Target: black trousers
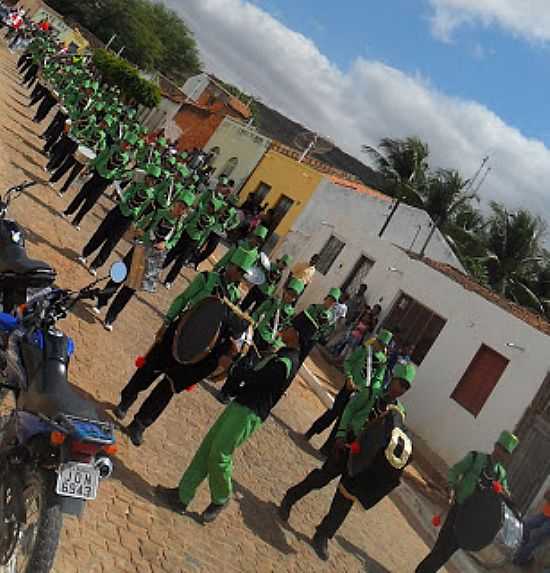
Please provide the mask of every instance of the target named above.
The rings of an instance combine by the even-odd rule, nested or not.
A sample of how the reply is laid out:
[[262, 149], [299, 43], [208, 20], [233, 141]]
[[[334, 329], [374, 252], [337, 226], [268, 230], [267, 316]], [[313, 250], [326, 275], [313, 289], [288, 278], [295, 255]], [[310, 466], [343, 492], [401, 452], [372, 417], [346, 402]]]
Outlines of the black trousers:
[[59, 191], [60, 194], [65, 194], [76, 179], [79, 174], [81, 173], [85, 166], [74, 159], [71, 155], [67, 160], [72, 167], [71, 171], [64, 184]]
[[43, 134], [42, 133], [42, 137], [49, 140], [55, 130], [57, 130], [59, 125], [64, 126], [65, 120], [67, 119], [65, 115], [60, 111], [58, 111]]
[[53, 129], [46, 141], [46, 143], [43, 150], [47, 153], [51, 151], [55, 154], [54, 150], [55, 150], [57, 145], [66, 137], [64, 133], [64, 120], [57, 122], [55, 129]]
[[325, 487], [331, 482], [345, 472], [347, 467], [347, 452], [341, 452], [337, 453], [333, 451], [329, 456], [321, 468], [316, 469], [309, 473], [303, 481], [292, 487], [285, 493], [285, 499], [292, 505], [313, 491], [321, 489]]
[[19, 58], [17, 62], [17, 66], [19, 70], [19, 71], [23, 71], [23, 67], [25, 66], [29, 67], [31, 62], [32, 64], [32, 58], [30, 54], [26, 51], [24, 51], [22, 55]]
[[41, 83], [37, 82], [37, 83], [31, 94], [30, 98], [29, 107], [33, 106], [48, 95], [48, 91]]
[[[124, 287], [122, 286], [124, 285], [113, 282], [111, 279], [107, 284], [102, 290], [98, 297], [98, 308], [101, 308], [107, 305], [112, 297], [115, 296], [120, 289]], [[134, 250], [133, 246], [126, 254], [123, 258], [123, 261], [129, 270], [131, 264]]]
[[221, 236], [214, 233], [211, 233], [203, 248], [199, 252], [194, 255], [193, 261], [195, 264], [197, 266], [204, 261], [209, 258], [211, 254], [215, 251], [219, 244], [221, 240]]
[[43, 121], [48, 115], [57, 102], [55, 98], [50, 94], [48, 93], [42, 100], [37, 110], [33, 119], [34, 122], [39, 123]]
[[216, 370], [220, 356], [215, 348], [205, 359], [193, 365], [183, 365], [176, 363], [171, 353], [172, 342], [175, 329], [176, 324], [168, 330], [160, 343], [155, 344], [146, 357], [145, 365], [136, 371], [121, 393], [121, 405], [127, 410], [137, 399], [140, 393], [150, 388], [159, 377], [163, 376], [135, 415], [134, 420], [144, 427], [152, 425], [166, 409], [174, 395], [200, 382]]
[[333, 498], [329, 511], [317, 528], [317, 533], [326, 538], [332, 539], [344, 522], [349, 513], [353, 507], [354, 503], [353, 501], [347, 498], [337, 489]]
[[176, 246], [169, 251], [164, 263], [163, 268], [166, 268], [173, 263], [173, 265], [164, 282], [170, 283], [174, 282], [183, 268], [188, 262], [196, 250], [196, 242], [192, 240], [190, 236], [184, 231]]
[[127, 305], [135, 294], [136, 290], [125, 285], [119, 289], [106, 314], [105, 321], [108, 324], [113, 324], [116, 320], [121, 312]]
[[93, 176], [82, 188], [64, 212], [67, 216], [74, 214], [78, 209], [78, 211], [72, 223], [78, 226], [85, 216], [94, 206], [103, 193], [110, 185], [111, 181], [102, 177], [95, 171]]
[[91, 264], [92, 268], [96, 269], [102, 266], [107, 260], [114, 249], [130, 226], [132, 221], [130, 217], [125, 217], [117, 205], [107, 215], [98, 227], [83, 249], [82, 256], [86, 258], [99, 249], [99, 253]]
[[78, 147], [78, 143], [72, 140], [67, 135], [63, 135], [52, 148], [51, 156], [46, 166], [47, 169], [51, 171], [58, 169], [68, 157], [74, 153]]
[[27, 69], [27, 70], [23, 79], [23, 83], [30, 87], [35, 80], [37, 76], [39, 69], [39, 68], [38, 64], [34, 63]]
[[314, 422], [307, 433], [310, 437], [321, 433], [327, 429], [335, 420], [339, 419], [346, 407], [352, 394], [352, 392], [344, 385], [337, 395], [331, 408], [329, 409]]
[[457, 504], [453, 504], [442, 527], [434, 546], [428, 556], [419, 564], [414, 573], [434, 573], [444, 566], [459, 548], [458, 544], [455, 538], [454, 531], [454, 525], [457, 517], [458, 509]]
[[258, 286], [254, 286], [250, 288], [247, 294], [241, 302], [240, 306], [243, 311], [252, 310], [260, 306], [268, 297]]

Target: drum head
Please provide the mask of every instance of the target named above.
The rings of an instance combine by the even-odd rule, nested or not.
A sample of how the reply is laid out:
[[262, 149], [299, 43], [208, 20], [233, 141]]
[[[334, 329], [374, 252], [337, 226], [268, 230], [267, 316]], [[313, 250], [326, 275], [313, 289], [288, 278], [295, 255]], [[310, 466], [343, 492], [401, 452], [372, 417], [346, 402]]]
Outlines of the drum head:
[[207, 297], [198, 303], [182, 316], [176, 330], [173, 343], [173, 355], [176, 361], [182, 364], [193, 364], [203, 359], [213, 347], [219, 335], [227, 313], [227, 308], [221, 300], [215, 297]]
[[455, 536], [460, 548], [469, 551], [479, 551], [492, 543], [502, 527], [504, 518], [504, 503], [501, 496], [490, 490], [479, 491], [478, 489], [459, 509], [455, 523]]

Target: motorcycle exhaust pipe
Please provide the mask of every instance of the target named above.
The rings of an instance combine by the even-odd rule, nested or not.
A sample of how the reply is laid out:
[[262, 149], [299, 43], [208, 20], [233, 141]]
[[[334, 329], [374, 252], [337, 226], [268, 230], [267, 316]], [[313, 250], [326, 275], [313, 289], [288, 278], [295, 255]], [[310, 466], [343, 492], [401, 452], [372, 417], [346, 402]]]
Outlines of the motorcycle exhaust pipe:
[[99, 472], [99, 476], [101, 480], [109, 478], [113, 474], [114, 466], [110, 458], [106, 456], [102, 456], [97, 458], [96, 457], [95, 466]]

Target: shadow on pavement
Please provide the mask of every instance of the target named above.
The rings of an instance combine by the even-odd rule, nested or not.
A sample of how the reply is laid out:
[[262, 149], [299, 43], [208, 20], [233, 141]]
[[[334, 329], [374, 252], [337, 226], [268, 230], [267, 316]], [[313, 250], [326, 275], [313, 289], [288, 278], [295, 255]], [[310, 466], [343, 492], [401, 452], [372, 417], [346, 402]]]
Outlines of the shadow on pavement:
[[4, 143], [7, 147], [11, 149], [24, 158], [24, 160], [31, 164], [32, 164], [40, 168], [43, 168], [43, 164], [38, 162], [34, 157], [22, 151], [8, 143], [4, 142]]
[[303, 434], [293, 429], [280, 418], [274, 414], [271, 414], [272, 419], [286, 432], [291, 440], [304, 452], [320, 461], [324, 461], [324, 456], [306, 440]]
[[36, 152], [40, 154], [43, 154], [43, 149], [39, 148], [39, 147], [28, 139], [24, 137], [19, 133], [12, 129], [6, 126], [2, 126], [2, 128], [9, 132], [13, 135], [20, 139], [23, 143], [32, 149]]
[[363, 562], [364, 570], [369, 573], [393, 573], [377, 561], [369, 557], [369, 556], [364, 550], [359, 548], [341, 536], [336, 536], [336, 540], [344, 551], [356, 557]]
[[26, 114], [16, 107], [12, 105], [5, 100], [4, 101], [5, 106], [10, 109], [23, 118], [28, 122], [32, 122], [32, 116]]
[[64, 257], [73, 261], [75, 260], [79, 253], [77, 253], [70, 248], [66, 247], [61, 247], [52, 243], [40, 235], [36, 233], [30, 229], [25, 229], [25, 236], [27, 240], [31, 243], [35, 245], [47, 245], [48, 247], [62, 255]]
[[114, 469], [112, 479], [119, 481], [122, 485], [146, 501], [156, 505], [160, 505], [154, 494], [154, 486], [147, 481], [137, 472], [127, 467], [123, 461], [118, 457], [113, 457]]
[[[48, 179], [43, 179], [43, 178], [28, 170], [27, 168], [12, 160], [9, 162], [17, 169], [24, 173], [28, 178], [33, 180], [42, 185], [47, 187], [49, 183]], [[57, 213], [57, 211], [54, 212]]]
[[248, 529], [263, 541], [282, 553], [289, 555], [297, 552], [288, 544], [285, 533], [278, 518], [276, 505], [271, 501], [267, 502], [259, 498], [241, 484], [234, 482], [235, 490], [241, 496], [238, 500], [244, 523]]

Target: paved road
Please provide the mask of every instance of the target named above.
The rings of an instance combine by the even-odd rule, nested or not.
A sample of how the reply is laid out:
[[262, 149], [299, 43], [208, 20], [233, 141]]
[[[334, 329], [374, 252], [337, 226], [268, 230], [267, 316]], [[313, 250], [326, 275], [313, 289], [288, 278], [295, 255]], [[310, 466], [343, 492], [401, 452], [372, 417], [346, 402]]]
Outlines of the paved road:
[[[323, 407], [298, 379], [271, 419], [235, 457], [236, 500], [217, 522], [205, 528], [190, 518], [181, 517], [153, 503], [152, 490], [157, 483], [175, 485], [207, 429], [222, 410], [206, 387], [180, 396], [147, 435], [146, 443], [137, 450], [121, 432], [114, 478], [102, 485], [99, 498], [88, 506], [82, 520], [66, 519], [55, 567], [57, 573], [232, 572], [304, 572], [317, 571], [410, 573], [426, 550], [424, 543], [394, 504], [386, 500], [368, 514], [355, 509], [331, 547], [331, 560], [327, 565], [319, 561], [307, 543], [329, 504], [334, 488], [310, 496], [292, 516], [289, 528], [283, 528], [276, 518], [275, 505], [288, 487], [319, 463], [300, 435]], [[59, 272], [58, 284], [72, 289], [86, 285], [90, 278], [87, 272], [73, 259], [111, 204], [104, 199], [88, 217], [79, 233], [57, 215], [74, 194], [72, 189], [68, 199], [60, 199], [46, 184], [38, 134], [48, 125], [34, 126], [27, 104], [29, 94], [18, 82], [13, 58], [1, 44], [0, 59], [0, 189], [31, 177], [42, 183], [15, 204], [11, 212], [28, 231], [28, 248], [31, 256], [49, 261]], [[170, 294], [163, 290], [157, 295], [140, 295], [125, 311], [112, 334], [106, 333], [89, 307], [82, 306], [63, 325], [78, 346], [71, 368], [71, 381], [109, 413], [119, 390], [132, 373], [134, 357], [147, 349], [173, 294], [185, 286], [183, 277]], [[205, 486], [191, 508], [199, 512], [208, 504], [208, 492]], [[118, 252], [124, 254], [128, 247], [125, 243]]]

